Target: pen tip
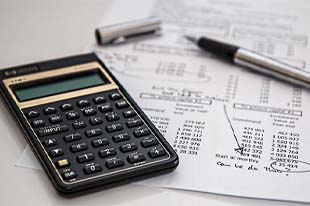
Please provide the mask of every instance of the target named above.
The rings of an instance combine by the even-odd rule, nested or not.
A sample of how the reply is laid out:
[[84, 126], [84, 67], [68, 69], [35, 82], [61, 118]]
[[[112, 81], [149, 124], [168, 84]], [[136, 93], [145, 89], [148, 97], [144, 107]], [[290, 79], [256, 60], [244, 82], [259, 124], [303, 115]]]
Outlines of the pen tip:
[[198, 42], [198, 38], [194, 36], [185, 34], [184, 36], [187, 40], [191, 42], [196, 43]]

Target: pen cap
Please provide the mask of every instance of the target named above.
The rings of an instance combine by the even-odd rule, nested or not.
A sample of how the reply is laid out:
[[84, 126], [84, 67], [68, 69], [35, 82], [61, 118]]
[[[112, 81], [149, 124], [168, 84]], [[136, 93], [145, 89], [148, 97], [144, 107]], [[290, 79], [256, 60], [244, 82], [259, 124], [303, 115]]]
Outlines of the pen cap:
[[160, 19], [156, 16], [152, 16], [147, 18], [126, 22], [112, 25], [106, 26], [99, 28], [96, 29], [95, 33], [98, 44], [102, 45], [107, 44], [121, 43], [137, 37], [140, 37], [148, 35], [159, 35], [161, 30], [161, 23]]

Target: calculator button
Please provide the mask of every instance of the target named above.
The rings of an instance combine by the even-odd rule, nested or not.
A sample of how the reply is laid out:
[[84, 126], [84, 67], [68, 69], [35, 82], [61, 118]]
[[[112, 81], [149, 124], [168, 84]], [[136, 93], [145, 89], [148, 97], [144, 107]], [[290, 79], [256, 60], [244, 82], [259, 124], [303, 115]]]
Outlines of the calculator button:
[[69, 134], [65, 136], [64, 137], [64, 141], [67, 142], [71, 142], [76, 141], [81, 139], [81, 135], [78, 133], [74, 133], [76, 134]]
[[151, 158], [155, 158], [163, 156], [166, 154], [165, 150], [162, 148], [155, 148], [157, 147], [153, 148], [150, 152], [149, 150], [149, 155]]
[[69, 130], [68, 126], [64, 125], [55, 125], [57, 126], [52, 126], [39, 129], [38, 134], [41, 138], [42, 137], [46, 136], [60, 133], [65, 132], [67, 132]]
[[52, 139], [47, 139], [43, 141], [43, 145], [46, 147], [49, 147], [57, 145], [57, 142], [55, 138], [50, 138]]
[[104, 146], [109, 144], [109, 142], [107, 138], [101, 138], [99, 139], [93, 140], [92, 143], [93, 147], [99, 147]]
[[128, 118], [133, 117], [137, 114], [132, 110], [131, 109], [123, 112], [123, 116], [126, 118]]
[[49, 121], [53, 124], [58, 123], [63, 121], [62, 117], [57, 115], [54, 115], [49, 117]]
[[123, 126], [120, 124], [111, 124], [113, 125], [108, 125], [106, 128], [107, 132], [111, 133], [112, 132], [119, 131], [123, 129]]
[[66, 115], [68, 120], [72, 120], [77, 119], [80, 117], [78, 113], [73, 111], [69, 112], [68, 111], [67, 115]]
[[58, 148], [56, 149], [54, 149], [49, 152], [49, 153], [51, 157], [55, 157], [62, 156], [64, 153], [62, 149]]
[[89, 154], [85, 154], [77, 156], [77, 161], [80, 163], [82, 163], [94, 160], [95, 158], [94, 154], [92, 153], [87, 153]]
[[91, 165], [87, 165], [84, 167], [84, 171], [86, 174], [90, 174], [94, 173], [99, 172], [103, 169], [102, 168], [99, 164], [89, 164]]
[[68, 103], [61, 105], [60, 107], [62, 111], [67, 111], [73, 109], [73, 105]]
[[138, 149], [137, 145], [136, 145], [133, 143], [130, 143], [120, 146], [120, 150], [123, 152], [128, 152], [133, 151]]
[[94, 98], [93, 99], [94, 103], [98, 104], [101, 103], [105, 102], [106, 101], [105, 97], [101, 96], [99, 96]]
[[157, 139], [153, 137], [148, 137], [144, 138], [141, 142], [141, 144], [144, 148], [152, 146], [159, 144], [158, 143]]
[[95, 109], [91, 108], [87, 108], [83, 110], [84, 115], [87, 116], [91, 116], [96, 114], [97, 113]]
[[86, 143], [78, 143], [80, 144], [73, 145], [72, 144], [70, 148], [72, 152], [77, 152], [85, 150], [87, 150], [87, 148], [88, 148]]
[[110, 104], [111, 103], [107, 103], [100, 106], [100, 111], [103, 112], [103, 113], [112, 111], [113, 109]]
[[66, 170], [68, 171], [64, 171], [62, 174], [62, 178], [65, 180], [70, 180], [77, 177], [77, 175], [74, 171], [70, 170]]
[[123, 166], [124, 164], [123, 160], [116, 158], [114, 159], [110, 159], [106, 161], [106, 165], [108, 169], [110, 169]]
[[100, 128], [96, 128], [96, 129], [87, 130], [85, 133], [87, 137], [92, 137], [97, 136], [102, 134], [102, 130]]
[[120, 142], [125, 141], [130, 139], [130, 135], [129, 137], [128, 133], [124, 133], [122, 134], [118, 134], [113, 136], [113, 140], [116, 142]]
[[111, 122], [111, 121], [115, 121], [120, 119], [119, 115], [116, 113], [113, 112], [111, 113], [106, 114], [106, 119]]
[[129, 106], [127, 102], [125, 100], [121, 100], [121, 101], [116, 102], [116, 107], [119, 109], [127, 108]]
[[32, 111], [27, 112], [26, 115], [28, 118], [32, 118], [37, 117], [41, 114], [37, 111], [32, 110]]
[[140, 137], [145, 136], [150, 134], [150, 132], [148, 128], [138, 128], [138, 129], [134, 131], [134, 136], [136, 137]]
[[85, 122], [83, 121], [76, 121], [72, 124], [74, 129], [79, 129], [87, 127], [86, 126]]
[[79, 107], [85, 107], [90, 105], [90, 102], [87, 100], [83, 100], [85, 99], [78, 101], [77, 104]]
[[128, 158], [128, 162], [130, 163], [134, 163], [141, 162], [147, 159], [145, 157], [142, 153], [137, 153], [139, 154], [129, 154]]
[[111, 100], [117, 100], [121, 98], [121, 95], [117, 92], [113, 92], [115, 93], [111, 93], [109, 96]]
[[37, 119], [39, 120], [35, 120], [30, 124], [34, 127], [40, 127], [45, 125], [45, 121], [41, 119]]
[[101, 150], [99, 152], [100, 157], [104, 158], [116, 155], [117, 153], [114, 148], [109, 148]]
[[48, 107], [43, 110], [45, 114], [52, 114], [57, 112], [57, 111], [55, 107]]
[[63, 160], [58, 160], [56, 163], [57, 168], [61, 168], [64, 167], [69, 166], [69, 161], [66, 159], [61, 159]]
[[143, 123], [141, 119], [139, 118], [135, 118], [137, 119], [128, 119], [127, 123], [126, 121], [127, 127], [129, 127], [130, 128], [139, 126], [143, 125]]
[[100, 117], [91, 117], [90, 121], [89, 119], [91, 125], [96, 125], [104, 123], [103, 122], [102, 118]]

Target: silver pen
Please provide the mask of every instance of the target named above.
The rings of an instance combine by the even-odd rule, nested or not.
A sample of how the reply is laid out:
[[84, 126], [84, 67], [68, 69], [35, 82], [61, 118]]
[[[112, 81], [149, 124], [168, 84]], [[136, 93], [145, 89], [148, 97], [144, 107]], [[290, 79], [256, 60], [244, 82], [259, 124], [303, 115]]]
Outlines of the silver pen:
[[222, 42], [208, 38], [204, 37], [197, 37], [186, 35], [185, 36], [188, 40], [196, 44], [201, 48], [206, 51], [210, 52], [215, 55], [238, 65], [240, 65], [258, 72], [263, 73], [276, 78], [290, 83], [308, 88], [310, 88], [310, 74], [303, 72], [301, 68], [295, 67], [279, 61], [275, 59], [271, 58], [250, 50], [233, 45]]

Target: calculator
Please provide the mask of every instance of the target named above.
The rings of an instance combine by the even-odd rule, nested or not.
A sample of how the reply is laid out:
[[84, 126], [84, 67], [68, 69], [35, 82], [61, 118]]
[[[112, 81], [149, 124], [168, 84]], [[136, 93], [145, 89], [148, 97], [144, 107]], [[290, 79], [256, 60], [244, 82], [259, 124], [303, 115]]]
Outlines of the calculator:
[[178, 164], [178, 156], [169, 144], [100, 59], [93, 53], [80, 55], [31, 64], [0, 70], [1, 91], [34, 151], [57, 190], [63, 193], [71, 193], [98, 186], [109, 187], [119, 183], [125, 183], [133, 180], [165, 173], [173, 170]]

